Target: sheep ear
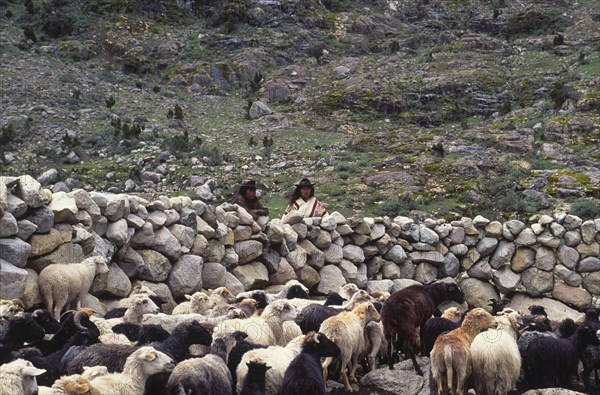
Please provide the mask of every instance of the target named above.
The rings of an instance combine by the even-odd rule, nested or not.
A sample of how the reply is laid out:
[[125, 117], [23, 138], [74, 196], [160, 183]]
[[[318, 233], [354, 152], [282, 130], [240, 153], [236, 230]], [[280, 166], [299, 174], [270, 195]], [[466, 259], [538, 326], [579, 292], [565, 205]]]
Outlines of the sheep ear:
[[25, 376], [37, 376], [42, 374], [46, 372], [46, 370], [44, 369], [39, 369], [34, 366], [25, 366], [21, 371], [22, 375]]
[[187, 300], [191, 300], [191, 296], [187, 294], [184, 295], [184, 296]]
[[157, 357], [156, 353], [153, 351], [149, 351], [145, 354], [144, 359], [146, 359], [148, 361], [152, 361], [156, 359]]
[[320, 342], [319, 339], [319, 333], [315, 333], [314, 338], [313, 336], [314, 342], [318, 344]]

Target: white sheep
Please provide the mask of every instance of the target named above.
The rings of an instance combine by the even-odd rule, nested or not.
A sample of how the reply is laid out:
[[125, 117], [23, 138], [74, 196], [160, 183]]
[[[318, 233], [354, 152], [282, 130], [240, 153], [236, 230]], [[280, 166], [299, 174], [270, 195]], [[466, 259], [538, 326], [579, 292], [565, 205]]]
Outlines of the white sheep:
[[210, 300], [209, 296], [202, 292], [196, 292], [190, 296], [186, 294], [185, 297], [188, 301], [183, 302], [177, 305], [172, 311], [172, 315], [195, 313], [196, 314], [205, 314], [208, 310], [214, 306], [214, 301]]
[[289, 303], [284, 298], [273, 302], [266, 307], [260, 316], [255, 316], [245, 319], [235, 319], [225, 320], [217, 325], [214, 330], [213, 336], [218, 337], [222, 337], [229, 333], [237, 331], [245, 332], [248, 336], [247, 341], [258, 344], [267, 345], [285, 345], [285, 335], [283, 329], [283, 322], [294, 320], [297, 315], [297, 310]]
[[340, 296], [346, 300], [350, 300], [353, 295], [357, 292], [359, 291], [359, 289], [357, 285], [352, 283], [348, 283], [344, 285], [339, 287], [338, 292]]
[[92, 386], [89, 378], [83, 375], [75, 374], [73, 375], [63, 376], [55, 381], [51, 388], [42, 386], [39, 387], [38, 395], [101, 395], [101, 393]]
[[209, 317], [218, 317], [227, 314], [231, 306], [230, 303], [234, 302], [236, 298], [226, 287], [219, 287], [213, 290], [209, 290], [209, 298], [213, 305], [214, 306], [205, 313]]
[[144, 294], [136, 294], [131, 296], [129, 305], [123, 317], [105, 319], [92, 316], [90, 321], [94, 322], [101, 332], [100, 339], [101, 343], [114, 344], [130, 344], [129, 339], [122, 334], [115, 334], [111, 329], [116, 325], [122, 323], [128, 323], [141, 324], [144, 314], [156, 314], [160, 311], [158, 306], [152, 301], [148, 295]]
[[276, 395], [280, 388], [286, 371], [290, 363], [301, 351], [304, 339], [302, 334], [289, 342], [285, 347], [279, 346], [270, 346], [265, 349], [254, 349], [244, 353], [241, 360], [236, 369], [237, 381], [237, 391], [240, 392], [242, 388], [248, 372], [248, 367], [247, 363], [251, 361], [265, 363], [271, 368], [266, 372], [265, 379], [265, 394], [270, 395]]
[[171, 332], [175, 329], [175, 327], [181, 323], [195, 320], [203, 324], [209, 320], [206, 316], [199, 314], [188, 314], [170, 315], [163, 313], [159, 313], [157, 314], [147, 314], [143, 317], [142, 324], [153, 324], [162, 326], [166, 331]]
[[16, 360], [2, 365], [0, 365], [0, 395], [30, 395], [37, 394], [38, 388], [36, 377], [46, 372], [46, 369], [38, 369], [29, 361], [21, 359]]
[[[344, 312], [326, 319], [321, 325], [319, 331], [332, 341], [339, 347], [341, 352], [339, 357], [341, 364], [341, 373], [346, 391], [353, 392], [346, 370], [347, 366], [350, 371], [350, 380], [356, 381], [355, 374], [359, 355], [364, 349], [364, 329], [367, 324], [372, 321], [376, 321], [380, 319], [379, 314], [372, 303], [366, 302], [358, 305], [350, 312]], [[333, 361], [333, 357], [327, 357], [323, 363], [323, 381], [327, 382], [328, 367]]]
[[96, 274], [104, 273], [108, 273], [109, 269], [105, 258], [100, 256], [94, 256], [85, 259], [83, 262], [76, 264], [52, 264], [43, 269], [40, 273], [38, 279], [39, 289], [48, 310], [52, 312], [55, 319], [59, 319], [63, 308], [77, 308], [81, 307], [81, 299], [89, 290]]
[[156, 293], [146, 286], [139, 284], [137, 284], [132, 290], [129, 296], [126, 298], [121, 299], [118, 303], [118, 307], [122, 307], [125, 308], [129, 307], [130, 299], [133, 295], [141, 294], [145, 294], [149, 296], [150, 297], [155, 297], [159, 296]]
[[139, 395], [143, 393], [145, 384], [148, 377], [154, 374], [162, 372], [170, 372], [174, 367], [174, 362], [169, 356], [149, 346], [145, 346], [140, 348], [132, 353], [127, 359], [122, 373], [114, 373], [97, 377], [90, 381], [90, 385], [96, 389], [99, 394], [106, 395]]
[[513, 316], [509, 315], [494, 317], [498, 325], [498, 329], [489, 329], [477, 335], [471, 344], [472, 370], [472, 380], [477, 393], [483, 395], [505, 395], [512, 390], [515, 386], [519, 377], [521, 366], [521, 356], [517, 344], [518, 326]]

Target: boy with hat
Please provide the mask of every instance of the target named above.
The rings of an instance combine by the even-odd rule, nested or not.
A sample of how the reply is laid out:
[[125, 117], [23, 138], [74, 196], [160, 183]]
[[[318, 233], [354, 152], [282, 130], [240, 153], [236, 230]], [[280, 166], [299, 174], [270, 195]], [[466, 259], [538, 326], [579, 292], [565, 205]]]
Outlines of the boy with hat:
[[282, 219], [282, 223], [288, 223], [295, 222], [299, 219], [310, 217], [321, 217], [327, 214], [327, 209], [314, 195], [314, 184], [307, 178], [303, 178], [295, 187], [291, 194]]
[[268, 216], [269, 214], [268, 209], [261, 204], [256, 195], [256, 189], [260, 187], [256, 185], [256, 181], [251, 179], [245, 179], [238, 185], [238, 192], [232, 200], [232, 203], [242, 207], [251, 214], [254, 220], [257, 220], [261, 216]]

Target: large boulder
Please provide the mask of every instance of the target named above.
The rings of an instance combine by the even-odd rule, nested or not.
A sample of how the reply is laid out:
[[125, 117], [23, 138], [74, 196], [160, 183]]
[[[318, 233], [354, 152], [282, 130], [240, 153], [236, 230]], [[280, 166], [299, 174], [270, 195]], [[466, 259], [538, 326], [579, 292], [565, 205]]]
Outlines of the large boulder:
[[173, 266], [167, 279], [167, 284], [174, 298], [179, 298], [187, 294], [191, 294], [202, 289], [202, 276], [198, 275], [203, 269], [203, 260], [200, 256], [188, 254], [181, 256], [177, 262]]
[[340, 287], [346, 284], [346, 281], [343, 274], [341, 269], [336, 266], [332, 265], [326, 265], [321, 269], [319, 273], [320, 277], [320, 281], [317, 287], [317, 291], [319, 294], [326, 295], [332, 292], [337, 292]]
[[489, 305], [489, 300], [492, 299], [500, 300], [498, 293], [490, 283], [473, 278], [466, 278], [461, 280], [458, 285], [464, 294], [466, 303], [473, 307], [481, 307], [491, 312], [491, 308]]
[[22, 298], [25, 292], [26, 282], [28, 274], [27, 270], [18, 267], [4, 260], [0, 259], [0, 299], [18, 299]]
[[266, 267], [261, 263], [256, 261], [251, 263], [250, 263], [234, 268], [232, 272], [235, 277], [242, 283], [244, 290], [259, 289], [267, 285], [269, 280], [268, 271]]

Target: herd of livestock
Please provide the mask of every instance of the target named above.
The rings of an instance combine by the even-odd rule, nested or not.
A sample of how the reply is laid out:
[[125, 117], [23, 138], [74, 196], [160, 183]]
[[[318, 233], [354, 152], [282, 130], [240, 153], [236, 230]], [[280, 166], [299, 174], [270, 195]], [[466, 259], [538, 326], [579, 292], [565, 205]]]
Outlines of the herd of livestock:
[[41, 394], [114, 395], [253, 394], [325, 394], [327, 379], [339, 380], [348, 393], [358, 390], [357, 370], [363, 373], [379, 368], [394, 369], [394, 364], [404, 358], [412, 359], [416, 373], [424, 375], [417, 356], [430, 357], [431, 394], [461, 394], [472, 387], [478, 394], [507, 394], [517, 388], [569, 387], [584, 386], [589, 394], [600, 390], [600, 322], [595, 307], [584, 310], [579, 321], [549, 317], [542, 306], [530, 306], [528, 313], [506, 308], [506, 301], [491, 301], [490, 309], [474, 308], [462, 312], [457, 306], [438, 311], [438, 305], [464, 306], [464, 297], [458, 286], [451, 282], [438, 282], [428, 285], [412, 285], [394, 293], [378, 292], [369, 293], [348, 283], [324, 300], [311, 300], [307, 288], [295, 280], [289, 281], [278, 294], [256, 290], [234, 295], [224, 287], [190, 295], [169, 314], [161, 313], [161, 306], [165, 301], [145, 286], [137, 286], [128, 298], [118, 301], [104, 317], [97, 316], [94, 311], [79, 306], [95, 275], [108, 269], [103, 258], [92, 257], [79, 264], [49, 266], [39, 276], [39, 286], [46, 308], [26, 312], [19, 300], [0, 300], [0, 395]]

